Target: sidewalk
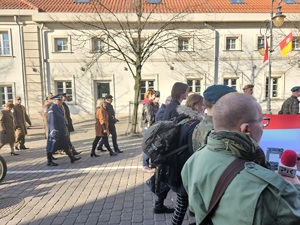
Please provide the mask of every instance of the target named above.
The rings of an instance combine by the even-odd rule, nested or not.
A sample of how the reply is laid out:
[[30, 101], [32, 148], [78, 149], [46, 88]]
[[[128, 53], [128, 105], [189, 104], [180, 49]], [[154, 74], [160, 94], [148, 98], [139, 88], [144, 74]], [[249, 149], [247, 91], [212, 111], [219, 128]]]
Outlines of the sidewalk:
[[[42, 127], [33, 127], [29, 129], [25, 145], [31, 149], [17, 151], [20, 156], [10, 156], [10, 150], [8, 144], [1, 149], [1, 154], [5, 159], [8, 166], [8, 172], [4, 180], [0, 185], [0, 225], [62, 225], [85, 224], [90, 225], [97, 224], [104, 225], [108, 224], [121, 225], [139, 224], [148, 225], [161, 225], [170, 224], [172, 214], [153, 214], [152, 210], [155, 197], [144, 182], [152, 175], [141, 170], [141, 137], [129, 137], [124, 135], [129, 128], [127, 123], [121, 120], [117, 125], [119, 148], [125, 152], [112, 158], [107, 152], [98, 152], [101, 156], [97, 158], [90, 158], [90, 149], [95, 135], [94, 130], [94, 119], [75, 123], [75, 132], [71, 132], [71, 139], [73, 144], [78, 151], [83, 151], [81, 155], [82, 159], [72, 164], [66, 155], [57, 155], [57, 167], [46, 167], [46, 161], [44, 132]], [[175, 206], [176, 193], [170, 192], [165, 202], [167, 206]], [[194, 222], [194, 218], [186, 215], [184, 225]]]

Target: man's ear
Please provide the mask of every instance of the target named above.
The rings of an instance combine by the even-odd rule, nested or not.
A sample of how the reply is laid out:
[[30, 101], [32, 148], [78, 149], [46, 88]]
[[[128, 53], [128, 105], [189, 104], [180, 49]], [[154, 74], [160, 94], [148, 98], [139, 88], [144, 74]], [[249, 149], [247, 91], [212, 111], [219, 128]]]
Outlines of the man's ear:
[[240, 125], [240, 131], [244, 133], [249, 133], [249, 123], [244, 123]]

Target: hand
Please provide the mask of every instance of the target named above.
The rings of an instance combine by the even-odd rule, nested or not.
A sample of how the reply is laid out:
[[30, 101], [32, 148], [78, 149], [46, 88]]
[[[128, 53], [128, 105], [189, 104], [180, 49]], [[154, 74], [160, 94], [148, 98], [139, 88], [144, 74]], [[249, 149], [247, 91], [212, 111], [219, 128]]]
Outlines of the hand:
[[[296, 184], [300, 184], [300, 182], [298, 176], [295, 176], [294, 178], [286, 176], [283, 176], [281, 177], [288, 181], [294, 185]], [[278, 171], [275, 171], [275, 173], [278, 173]]]
[[105, 130], [103, 130], [103, 133], [107, 133], [107, 131]]

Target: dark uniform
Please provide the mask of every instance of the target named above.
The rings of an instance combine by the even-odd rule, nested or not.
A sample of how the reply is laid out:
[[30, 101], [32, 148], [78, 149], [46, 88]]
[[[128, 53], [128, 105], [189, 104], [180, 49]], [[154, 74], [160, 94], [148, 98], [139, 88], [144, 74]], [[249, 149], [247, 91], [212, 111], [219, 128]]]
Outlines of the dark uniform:
[[280, 114], [298, 114], [299, 112], [299, 105], [300, 101], [294, 96], [292, 96], [290, 97], [284, 101], [283, 106], [282, 104], [281, 110], [277, 113]]
[[[65, 120], [64, 115], [64, 113], [61, 108], [58, 104], [52, 103], [48, 111], [48, 132], [47, 145], [46, 147], [48, 163], [47, 165], [52, 166], [56, 166], [57, 164], [52, 161], [53, 158], [51, 154], [59, 149], [63, 149], [65, 152], [69, 157], [72, 163], [75, 161], [80, 159], [73, 156], [69, 148], [69, 138], [67, 132]], [[51, 99], [57, 99], [61, 100], [61, 97], [58, 95], [51, 97]]]

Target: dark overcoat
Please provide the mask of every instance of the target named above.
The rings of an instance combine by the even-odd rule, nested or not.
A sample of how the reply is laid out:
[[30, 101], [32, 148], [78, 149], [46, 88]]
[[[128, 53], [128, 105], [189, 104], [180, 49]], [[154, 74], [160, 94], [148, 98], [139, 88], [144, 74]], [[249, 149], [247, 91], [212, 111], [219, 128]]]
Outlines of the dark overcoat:
[[15, 139], [14, 125], [13, 114], [10, 110], [1, 110], [0, 115], [0, 144], [3, 145], [11, 143], [14, 143]]
[[48, 111], [48, 131], [47, 146], [46, 148], [47, 152], [54, 152], [59, 149], [66, 149], [69, 147], [68, 144], [68, 137], [66, 131], [66, 126], [64, 118], [64, 114], [61, 108], [57, 105], [53, 103], [52, 104]]

